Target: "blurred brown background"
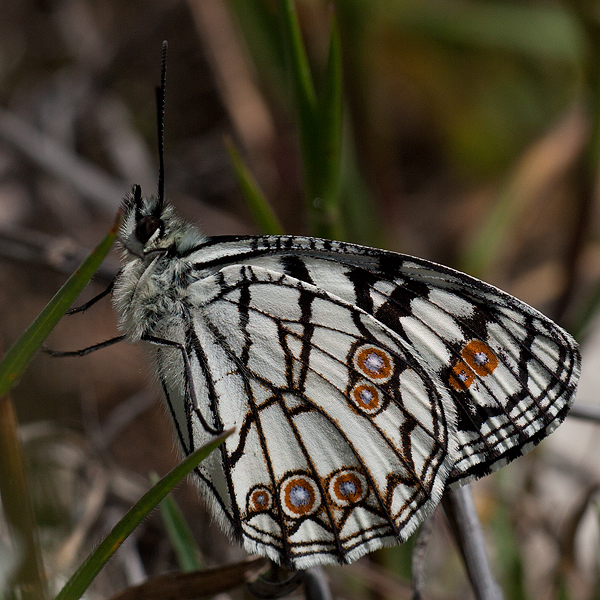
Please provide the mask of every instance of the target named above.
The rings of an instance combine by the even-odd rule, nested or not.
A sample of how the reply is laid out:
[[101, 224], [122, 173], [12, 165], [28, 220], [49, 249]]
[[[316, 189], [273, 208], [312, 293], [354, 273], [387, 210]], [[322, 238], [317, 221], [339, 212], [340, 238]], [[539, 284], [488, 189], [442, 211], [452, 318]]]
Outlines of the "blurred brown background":
[[[466, 270], [531, 303], [584, 339], [584, 377], [578, 401], [595, 402], [596, 311], [600, 270], [595, 183], [598, 163], [600, 39], [597, 3], [401, 0], [345, 0], [336, 4], [343, 49], [345, 125], [343, 190], [346, 239], [416, 255]], [[107, 229], [123, 195], [137, 182], [146, 194], [155, 192], [157, 173], [154, 88], [158, 82], [161, 41], [169, 40], [166, 113], [166, 194], [183, 216], [198, 223], [207, 235], [258, 232], [236, 186], [223, 138], [232, 136], [288, 233], [309, 233], [294, 117], [277, 31], [276, 2], [268, 0], [201, 0], [126, 3], [103, 0], [3, 2], [0, 26], [0, 340], [8, 348]], [[28, 452], [39, 520], [51, 575], [72, 571], [103, 532], [145, 490], [149, 471], [166, 472], [177, 460], [170, 426], [143, 350], [122, 343], [79, 360], [36, 357], [14, 394]], [[598, 598], [598, 527], [593, 498], [600, 478], [595, 426], [567, 423], [546, 445], [475, 487], [497, 574], [509, 598]], [[92, 591], [99, 597], [176, 565], [160, 519], [155, 514], [101, 575]], [[342, 569], [330, 569], [336, 595], [351, 597], [405, 595], [411, 543]], [[440, 514], [426, 567], [432, 597], [451, 598], [471, 593]], [[64, 319], [47, 343], [57, 349], [79, 349], [118, 334], [109, 300], [83, 314]], [[206, 555], [207, 564], [221, 564], [241, 555], [210, 524], [191, 486], [180, 486], [177, 495]], [[297, 8], [317, 83], [325, 62], [332, 9], [328, 1], [298, 0]], [[101, 291], [119, 264], [115, 252], [82, 301]]]

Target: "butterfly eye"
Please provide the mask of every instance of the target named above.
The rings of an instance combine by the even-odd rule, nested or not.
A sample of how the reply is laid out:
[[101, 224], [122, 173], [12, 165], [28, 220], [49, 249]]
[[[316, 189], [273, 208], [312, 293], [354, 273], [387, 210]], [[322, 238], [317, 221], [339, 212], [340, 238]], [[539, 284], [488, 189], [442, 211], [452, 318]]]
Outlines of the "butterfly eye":
[[135, 236], [140, 243], [145, 244], [158, 229], [162, 229], [164, 227], [163, 223], [159, 218], [152, 216], [144, 216], [137, 222], [135, 230]]

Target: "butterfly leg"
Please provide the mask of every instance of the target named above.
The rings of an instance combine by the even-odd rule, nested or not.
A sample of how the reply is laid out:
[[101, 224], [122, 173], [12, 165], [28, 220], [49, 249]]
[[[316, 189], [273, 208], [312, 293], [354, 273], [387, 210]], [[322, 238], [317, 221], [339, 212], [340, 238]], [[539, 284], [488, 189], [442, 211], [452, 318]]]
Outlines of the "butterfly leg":
[[78, 357], [83, 356], [104, 348], [111, 346], [124, 340], [126, 336], [124, 335], [120, 335], [100, 343], [79, 350], [71, 351], [56, 351], [44, 346], [41, 348], [43, 352], [53, 357]]
[[[158, 346], [177, 348], [181, 354], [184, 366], [185, 378], [188, 387], [188, 391], [192, 405], [197, 407], [198, 403], [193, 380], [191, 367], [187, 351], [183, 344], [174, 341], [152, 336], [145, 334], [141, 339]], [[223, 429], [219, 430], [211, 427], [201, 414], [199, 409], [197, 413], [203, 427], [207, 432], [213, 435], [218, 435], [222, 433]]]
[[101, 292], [95, 296], [90, 300], [80, 306], [69, 309], [65, 314], [70, 315], [75, 314], [79, 312], [83, 312], [107, 295], [111, 294], [114, 288], [115, 282], [119, 274], [117, 274], [109, 284], [106, 289]]

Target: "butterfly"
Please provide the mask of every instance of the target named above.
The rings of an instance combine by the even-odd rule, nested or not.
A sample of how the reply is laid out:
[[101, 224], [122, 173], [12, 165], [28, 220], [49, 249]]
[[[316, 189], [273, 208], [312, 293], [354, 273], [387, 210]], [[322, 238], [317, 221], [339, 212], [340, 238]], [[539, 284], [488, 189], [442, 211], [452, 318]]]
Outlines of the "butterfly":
[[156, 368], [182, 449], [187, 454], [227, 428], [236, 430], [196, 471], [195, 481], [221, 527], [248, 550], [300, 570], [322, 563], [348, 563], [380, 547], [405, 541], [438, 503], [445, 489], [487, 474], [530, 450], [564, 420], [573, 399], [581, 367], [577, 344], [569, 334], [533, 308], [494, 287], [458, 271], [422, 259], [347, 243], [298, 236], [260, 236], [204, 237], [195, 226], [179, 218], [161, 196], [143, 197], [137, 185], [123, 203], [124, 216], [120, 238], [124, 251], [122, 268], [114, 286], [114, 305], [126, 340], [146, 342], [154, 348]]
[[122, 336], [78, 352], [53, 354], [78, 356], [123, 339], [152, 346], [156, 369], [183, 453], [189, 454], [226, 429], [236, 431], [195, 470], [195, 482], [220, 526], [247, 549], [298, 570], [325, 563], [348, 563], [377, 548], [406, 541], [422, 520], [435, 509], [445, 490], [490, 473], [534, 447], [563, 421], [574, 398], [581, 362], [577, 344], [567, 332], [527, 304], [471, 276], [422, 259], [348, 243], [297, 236], [242, 236], [205, 238], [195, 226], [179, 218], [164, 197], [163, 135], [166, 45], [157, 97], [159, 110], [159, 194], [145, 198], [137, 184], [123, 202], [123, 219], [119, 239], [123, 250], [122, 267], [113, 286], [76, 311], [82, 310], [111, 290]]

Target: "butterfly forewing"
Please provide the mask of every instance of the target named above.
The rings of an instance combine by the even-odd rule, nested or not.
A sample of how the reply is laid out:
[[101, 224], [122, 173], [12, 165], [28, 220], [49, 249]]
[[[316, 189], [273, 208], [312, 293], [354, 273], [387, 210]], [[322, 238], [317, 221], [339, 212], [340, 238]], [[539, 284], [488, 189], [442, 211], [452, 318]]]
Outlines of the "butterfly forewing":
[[[324, 562], [348, 562], [381, 546], [405, 540], [439, 501], [446, 485], [481, 476], [525, 452], [562, 421], [571, 402], [579, 372], [579, 355], [575, 342], [565, 332], [529, 306], [469, 276], [423, 260], [349, 244], [289, 236], [218, 238], [202, 241], [198, 232], [169, 213], [161, 231], [144, 246], [145, 255], [131, 255], [115, 290], [122, 326], [133, 340], [151, 336], [156, 347], [157, 367], [184, 451], [189, 452], [226, 427], [236, 426], [236, 432], [197, 470], [198, 481], [222, 526], [248, 548], [300, 569]], [[130, 240], [135, 219], [129, 218], [122, 237]]]
[[[417, 289], [417, 282], [426, 285], [410, 303], [412, 317], [401, 319], [402, 325], [415, 318], [428, 327], [433, 335], [437, 333], [452, 352], [449, 375], [444, 368], [440, 372], [443, 379], [448, 382], [458, 411], [458, 452], [450, 481], [457, 482], [483, 475], [525, 452], [549, 433], [563, 420], [573, 398], [580, 369], [580, 359], [576, 344], [568, 334], [534, 309], [495, 288], [468, 276], [418, 259], [406, 258], [403, 262], [402, 271], [412, 287]], [[453, 318], [463, 333], [462, 339], [452, 340], [439, 328], [440, 318], [433, 316], [439, 310]]]

